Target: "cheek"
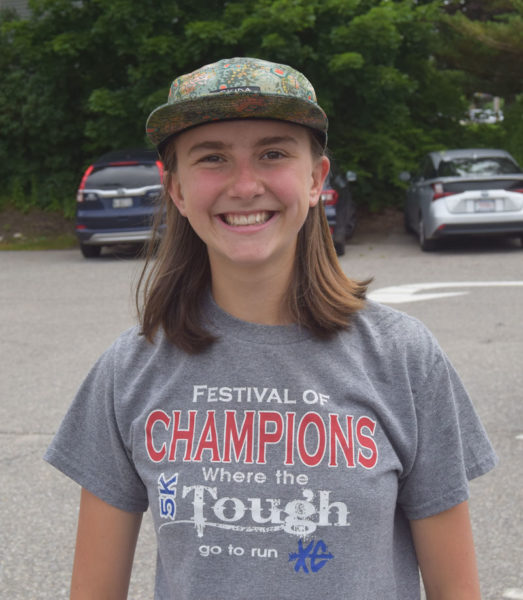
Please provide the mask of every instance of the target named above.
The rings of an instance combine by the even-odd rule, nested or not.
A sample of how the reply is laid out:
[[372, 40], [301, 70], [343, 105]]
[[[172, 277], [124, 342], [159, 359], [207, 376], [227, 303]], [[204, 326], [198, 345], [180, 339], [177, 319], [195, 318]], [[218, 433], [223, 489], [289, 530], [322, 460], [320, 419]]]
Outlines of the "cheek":
[[310, 188], [306, 185], [310, 178], [310, 174], [303, 172], [297, 172], [295, 173], [283, 174], [277, 175], [271, 183], [270, 187], [274, 195], [279, 198], [282, 202], [290, 207], [294, 207], [299, 210], [302, 206], [309, 206], [310, 194]]
[[293, 192], [294, 200], [296, 204], [296, 210], [301, 213], [307, 213], [310, 207], [314, 206], [317, 202], [317, 199], [311, 189], [310, 185], [307, 185], [307, 175], [304, 175], [297, 186], [295, 187]]
[[183, 205], [185, 216], [196, 218], [201, 214], [207, 211], [212, 207], [213, 201], [213, 187], [211, 183], [205, 180], [205, 178], [200, 178], [197, 185], [190, 181], [181, 186], [181, 195], [183, 199]]

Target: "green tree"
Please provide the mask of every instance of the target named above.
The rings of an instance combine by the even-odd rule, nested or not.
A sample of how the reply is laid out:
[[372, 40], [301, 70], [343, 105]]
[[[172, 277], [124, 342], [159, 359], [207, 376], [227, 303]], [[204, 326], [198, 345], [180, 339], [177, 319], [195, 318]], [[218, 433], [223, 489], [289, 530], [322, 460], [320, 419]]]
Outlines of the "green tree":
[[[75, 188], [87, 163], [108, 149], [145, 145], [144, 123], [149, 111], [166, 100], [169, 84], [175, 76], [227, 56], [249, 55], [290, 64], [303, 71], [314, 83], [321, 103], [330, 117], [330, 146], [340, 167], [359, 172], [357, 198], [372, 207], [399, 203], [404, 195], [397, 173], [414, 165], [420, 155], [429, 149], [460, 145], [466, 141], [505, 141], [506, 130], [499, 128], [475, 132], [458, 124], [466, 109], [467, 94], [481, 89], [479, 82], [492, 81], [491, 71], [479, 72], [473, 53], [465, 54], [465, 48], [472, 38], [491, 66], [504, 51], [499, 44], [510, 39], [512, 49], [521, 47], [516, 37], [522, 0], [496, 0], [493, 11], [481, 12], [476, 1], [468, 0], [459, 7], [441, 0], [213, 0], [83, 0], [32, 0], [33, 17], [23, 21], [8, 13], [0, 14], [0, 126], [4, 134], [0, 140], [0, 178], [23, 207], [32, 204], [73, 212]], [[492, 88], [511, 96], [515, 107], [522, 77], [510, 83], [508, 75]]]
[[478, 139], [489, 145], [499, 145], [510, 151], [523, 164], [523, 0], [498, 0], [488, 3], [477, 0], [468, 0], [464, 3], [455, 1], [446, 6], [446, 13], [441, 20], [441, 28], [445, 41], [438, 51], [438, 62], [448, 68], [459, 70], [467, 75], [463, 80], [462, 90], [466, 97], [472, 98], [475, 92], [483, 92], [504, 98], [505, 119], [501, 124], [493, 126], [472, 126], [467, 133], [472, 143]]

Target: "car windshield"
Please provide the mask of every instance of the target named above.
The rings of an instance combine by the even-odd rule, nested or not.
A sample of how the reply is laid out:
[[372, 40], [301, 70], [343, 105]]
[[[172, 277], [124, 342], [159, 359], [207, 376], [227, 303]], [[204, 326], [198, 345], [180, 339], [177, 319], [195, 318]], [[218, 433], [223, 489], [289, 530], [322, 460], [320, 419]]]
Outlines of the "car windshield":
[[503, 175], [518, 173], [522, 172], [520, 168], [513, 162], [509, 159], [504, 157], [464, 157], [462, 158], [456, 158], [452, 160], [442, 160], [439, 165], [438, 170], [438, 176], [445, 177], [453, 177], [480, 176]]
[[94, 169], [87, 179], [85, 187], [88, 189], [109, 189], [114, 187], [121, 188], [137, 188], [154, 185], [161, 185], [160, 174], [156, 164], [135, 164], [133, 165], [111, 165], [99, 167]]

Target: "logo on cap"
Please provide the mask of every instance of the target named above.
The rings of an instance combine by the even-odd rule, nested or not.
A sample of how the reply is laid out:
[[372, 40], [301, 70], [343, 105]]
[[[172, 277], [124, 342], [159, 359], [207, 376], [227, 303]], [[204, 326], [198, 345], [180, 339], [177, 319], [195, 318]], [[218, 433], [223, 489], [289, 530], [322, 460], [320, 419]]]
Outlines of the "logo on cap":
[[258, 86], [238, 86], [234, 87], [222, 87], [219, 89], [214, 90], [210, 90], [210, 94], [219, 93], [260, 93], [262, 89]]

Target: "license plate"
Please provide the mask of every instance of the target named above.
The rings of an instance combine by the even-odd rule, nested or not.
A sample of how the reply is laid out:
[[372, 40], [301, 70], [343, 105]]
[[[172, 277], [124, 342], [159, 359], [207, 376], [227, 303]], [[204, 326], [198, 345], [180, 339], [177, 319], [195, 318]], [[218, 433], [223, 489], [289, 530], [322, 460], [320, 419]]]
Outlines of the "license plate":
[[483, 200], [476, 200], [475, 203], [475, 211], [478, 212], [494, 212], [496, 208], [495, 201], [496, 200], [490, 199], [487, 199]]
[[113, 201], [113, 208], [123, 208], [132, 207], [133, 205], [133, 199], [131, 198], [114, 198]]

